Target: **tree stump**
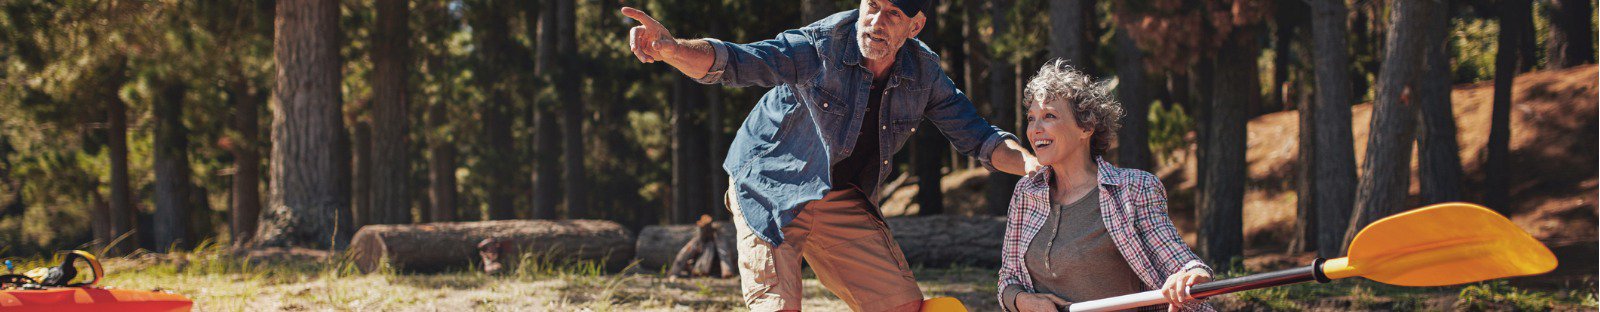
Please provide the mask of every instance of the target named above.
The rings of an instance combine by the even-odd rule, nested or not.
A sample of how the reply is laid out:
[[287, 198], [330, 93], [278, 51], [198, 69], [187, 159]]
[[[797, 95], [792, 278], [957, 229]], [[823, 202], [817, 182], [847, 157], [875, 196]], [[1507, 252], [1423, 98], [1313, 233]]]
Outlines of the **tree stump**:
[[[651, 225], [641, 229], [635, 250], [639, 264], [639, 268], [651, 272], [666, 272], [682, 249], [693, 239], [697, 236], [698, 230], [696, 225]], [[735, 243], [737, 239], [733, 222], [717, 221], [710, 224], [715, 230], [715, 242], [732, 255], [731, 259], [736, 259], [737, 250]]]
[[601, 220], [499, 220], [501, 221], [455, 222], [397, 225], [371, 225], [360, 228], [352, 240], [350, 251], [357, 266], [363, 272], [374, 272], [386, 262], [394, 270], [408, 272], [434, 272], [477, 266], [492, 267], [484, 264], [479, 245], [487, 240], [493, 240], [498, 263], [504, 270], [516, 265], [523, 256], [545, 257], [540, 261], [568, 262], [601, 261], [607, 270], [618, 271], [633, 258], [633, 234], [621, 225], [614, 222]]

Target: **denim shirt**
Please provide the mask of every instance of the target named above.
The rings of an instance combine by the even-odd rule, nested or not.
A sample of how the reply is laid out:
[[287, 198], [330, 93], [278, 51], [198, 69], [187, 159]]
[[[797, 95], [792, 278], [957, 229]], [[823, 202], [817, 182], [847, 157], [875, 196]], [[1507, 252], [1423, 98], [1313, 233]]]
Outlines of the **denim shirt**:
[[[834, 14], [803, 28], [785, 31], [773, 39], [745, 44], [730, 43], [709, 39], [717, 56], [707, 75], [696, 80], [706, 84], [774, 87], [758, 101], [737, 132], [722, 168], [729, 174], [734, 197], [753, 233], [776, 246], [783, 242], [781, 228], [795, 218], [805, 203], [822, 198], [831, 188], [831, 165], [851, 154], [862, 124], [873, 79], [872, 73], [866, 68], [856, 40], [857, 10]], [[936, 54], [920, 41], [912, 38], [897, 51], [881, 104], [879, 136], [880, 174], [867, 192], [875, 207], [879, 191], [877, 187], [889, 173], [891, 160], [925, 117], [933, 123], [962, 154], [977, 158], [991, 171], [990, 154], [1005, 139], [1017, 140], [1015, 136], [991, 125], [979, 116], [973, 104], [942, 70]]]

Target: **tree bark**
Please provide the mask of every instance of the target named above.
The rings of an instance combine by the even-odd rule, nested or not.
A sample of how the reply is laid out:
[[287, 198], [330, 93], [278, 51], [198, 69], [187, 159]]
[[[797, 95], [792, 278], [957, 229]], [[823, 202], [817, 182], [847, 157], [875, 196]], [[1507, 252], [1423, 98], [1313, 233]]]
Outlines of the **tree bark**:
[[[559, 159], [561, 146], [559, 140], [560, 129], [556, 117], [555, 103], [541, 98], [535, 110], [535, 127], [536, 161], [534, 178], [533, 219], [554, 219], [558, 217], [557, 205], [560, 201], [560, 174]], [[535, 72], [546, 81], [558, 81], [556, 66], [557, 58], [556, 52], [558, 20], [556, 16], [557, 6], [556, 1], [544, 1], [539, 12], [537, 34], [540, 44], [536, 47]]]
[[1304, 1], [1283, 1], [1276, 3], [1276, 13], [1274, 19], [1275, 26], [1273, 44], [1274, 55], [1273, 62], [1273, 84], [1269, 86], [1271, 93], [1271, 98], [1264, 102], [1263, 109], [1251, 116], [1258, 116], [1287, 109], [1287, 104], [1291, 101], [1286, 94], [1289, 82], [1289, 68], [1293, 60], [1293, 49], [1291, 45], [1297, 29], [1307, 20], [1308, 9]]
[[511, 98], [505, 68], [515, 63], [506, 53], [512, 48], [507, 10], [505, 3], [497, 1], [487, 1], [483, 7], [475, 8], [473, 15], [474, 39], [482, 46], [478, 51], [481, 59], [474, 74], [476, 82], [488, 95], [488, 101], [482, 104], [480, 112], [483, 150], [478, 169], [485, 173], [482, 182], [488, 197], [488, 212], [490, 220], [504, 220], [517, 218], [514, 207], [515, 190], [513, 180], [515, 176], [515, 160], [511, 130], [512, 116]]
[[1225, 269], [1233, 258], [1243, 256], [1242, 210], [1246, 172], [1247, 111], [1260, 103], [1257, 57], [1261, 51], [1254, 41], [1258, 26], [1247, 26], [1230, 31], [1215, 59], [1215, 77], [1212, 81], [1213, 97], [1205, 141], [1207, 158], [1201, 165], [1206, 168], [1203, 187], [1205, 203], [1200, 211], [1198, 242], [1201, 255], [1206, 262]]
[[[1432, 17], [1427, 22], [1426, 28], [1420, 30], [1425, 37], [1421, 39], [1425, 46], [1422, 58], [1423, 74], [1417, 77], [1417, 97], [1422, 124], [1418, 137], [1420, 189], [1423, 205], [1462, 200], [1462, 168], [1456, 136], [1458, 132], [1454, 118], [1451, 96], [1451, 79], [1454, 75], [1450, 67], [1448, 47], [1450, 27], [1448, 17]], [[1439, 10], [1447, 10], [1445, 4]]]
[[1355, 211], [1341, 246], [1346, 246], [1360, 230], [1373, 221], [1408, 209], [1406, 199], [1409, 188], [1409, 165], [1415, 140], [1417, 107], [1414, 98], [1419, 92], [1417, 82], [1422, 70], [1423, 51], [1429, 44], [1424, 30], [1433, 18], [1442, 18], [1442, 11], [1436, 3], [1429, 1], [1395, 1], [1391, 10], [1391, 26], [1386, 37], [1386, 49], [1379, 78], [1367, 149], [1362, 168], [1363, 174], [1358, 184]]
[[584, 108], [580, 75], [577, 75], [586, 62], [577, 51], [575, 0], [556, 0], [558, 4], [557, 14], [558, 20], [558, 47], [564, 79], [557, 79], [558, 96], [562, 104], [563, 166], [564, 199], [568, 213], [568, 218], [579, 219], [590, 215], [587, 211], [586, 191], [589, 187], [586, 180], [583, 134]]
[[1091, 16], [1085, 10], [1084, 0], [1052, 0], [1049, 2], [1050, 30], [1048, 46], [1051, 59], [1063, 59], [1073, 66], [1082, 69], [1087, 67], [1090, 62], [1085, 29], [1086, 24], [1085, 19]]
[[1346, 21], [1349, 14], [1343, 0], [1319, 0], [1313, 2], [1312, 29], [1314, 43], [1316, 98], [1310, 111], [1313, 118], [1311, 128], [1314, 133], [1313, 152], [1301, 151], [1302, 155], [1309, 155], [1311, 177], [1307, 179], [1311, 189], [1316, 221], [1317, 241], [1317, 256], [1327, 258], [1342, 256], [1342, 239], [1352, 210], [1357, 178], [1354, 159], [1351, 107], [1353, 101]]
[[931, 121], [923, 121], [921, 125], [914, 129], [914, 150], [912, 160], [918, 180], [918, 191], [915, 199], [920, 208], [918, 214], [924, 216], [937, 215], [945, 213], [941, 183], [943, 174], [942, 169], [945, 154], [949, 148], [948, 141], [937, 131], [916, 131], [915, 129], [936, 129]]
[[1549, 36], [1546, 45], [1547, 66], [1553, 68], [1566, 68], [1583, 64], [1596, 62], [1595, 34], [1590, 30], [1595, 12], [1591, 1], [1585, 0], [1551, 0], [1546, 8], [1550, 13]]
[[239, 134], [231, 151], [234, 158], [234, 173], [232, 177], [232, 196], [231, 237], [234, 246], [242, 247], [252, 241], [256, 230], [261, 208], [260, 179], [260, 162], [259, 109], [265, 100], [265, 94], [250, 86], [249, 81], [236, 71], [229, 93], [229, 98], [233, 103], [233, 128]]
[[[429, 182], [427, 215], [429, 222], [454, 222], [460, 218], [456, 204], [458, 195], [456, 175], [458, 151], [453, 139], [455, 128], [451, 126], [449, 107], [444, 99], [438, 96], [428, 97], [427, 125], [424, 131], [428, 146], [429, 164], [428, 178]], [[452, 23], [446, 3], [434, 2], [418, 8], [424, 21], [423, 25], [429, 25], [423, 32], [428, 43], [440, 43], [447, 39], [448, 32], [444, 31]], [[425, 55], [426, 69], [431, 77], [450, 77], [445, 62], [446, 55], [423, 49]]]
[[[1509, 27], [1499, 32], [1497, 40], [1497, 53], [1495, 63], [1494, 92], [1492, 98], [1491, 123], [1486, 147], [1487, 151], [1487, 158], [1484, 164], [1486, 177], [1484, 202], [1492, 209], [1502, 213], [1511, 212], [1509, 190], [1511, 177], [1509, 159], [1510, 118], [1512, 103], [1514, 79], [1517, 73], [1521, 72], [1518, 46], [1524, 41], [1531, 40], [1530, 34], [1516, 31], [1517, 27]], [[1529, 1], [1501, 1], [1499, 16], [1501, 25], [1516, 25], [1522, 23], [1522, 19], [1528, 18], [1531, 5]]]
[[263, 215], [257, 237], [259, 246], [341, 246], [348, 240], [341, 233], [350, 221], [337, 218], [349, 207], [349, 181], [340, 177], [349, 170], [347, 154], [328, 147], [328, 143], [346, 140], [341, 112], [340, 87], [342, 62], [338, 53], [339, 9], [337, 1], [323, 0], [284, 0], [276, 3], [274, 54], [277, 71], [271, 138], [272, 147], [268, 205]]
[[694, 113], [701, 110], [700, 103], [703, 99], [704, 91], [701, 86], [685, 77], [676, 77], [674, 83], [674, 103], [671, 114], [672, 140], [672, 212], [669, 220], [675, 224], [692, 224], [701, 214], [709, 212], [709, 202], [704, 194], [708, 194], [706, 174], [709, 170], [706, 165], [709, 158], [708, 149], [701, 138], [706, 137], [699, 132], [705, 127], [696, 120]]
[[408, 223], [412, 221], [410, 183], [410, 147], [407, 138], [409, 129], [408, 106], [409, 97], [408, 90], [413, 61], [410, 42], [411, 33], [407, 25], [409, 18], [408, 0], [377, 0], [376, 5], [376, 23], [372, 34], [373, 47], [370, 51], [373, 68], [370, 78], [373, 90], [372, 115], [371, 159], [369, 191], [370, 199], [368, 224], [391, 224]]
[[1113, 39], [1117, 43], [1116, 63], [1118, 79], [1117, 94], [1118, 101], [1122, 103], [1125, 112], [1118, 135], [1117, 146], [1118, 162], [1122, 167], [1153, 171], [1154, 163], [1149, 146], [1149, 132], [1148, 113], [1151, 101], [1151, 90], [1144, 66], [1144, 54], [1125, 30], [1119, 28]]
[[107, 74], [107, 84], [103, 86], [102, 95], [108, 107], [107, 113], [108, 153], [110, 173], [107, 224], [111, 241], [105, 242], [108, 246], [107, 253], [114, 255], [123, 255], [133, 251], [140, 243], [137, 235], [129, 234], [136, 230], [135, 216], [137, 210], [132, 204], [128, 158], [127, 138], [128, 134], [127, 115], [127, 104], [116, 95], [115, 91], [124, 83], [125, 59], [117, 55], [111, 69]]
[[1317, 142], [1317, 128], [1321, 126], [1317, 121], [1318, 114], [1316, 105], [1311, 101], [1302, 100], [1296, 103], [1299, 125], [1297, 137], [1297, 158], [1295, 174], [1296, 201], [1297, 209], [1294, 235], [1297, 235], [1291, 241], [1288, 251], [1294, 254], [1305, 252], [1317, 252], [1319, 244], [1318, 217], [1319, 210], [1317, 204], [1322, 195], [1318, 193], [1316, 177], [1318, 162], [1320, 158]]
[[189, 182], [190, 173], [188, 162], [186, 130], [182, 122], [183, 99], [187, 89], [180, 81], [167, 80], [154, 102], [153, 112], [156, 122], [153, 169], [156, 179], [153, 189], [155, 208], [152, 233], [154, 240], [153, 244], [157, 252], [169, 252], [173, 248], [184, 249], [193, 243], [188, 230], [188, 219], [191, 208]]
[[907, 262], [932, 267], [945, 267], [955, 265], [965, 265], [987, 267], [998, 267], [1004, 234], [1005, 217], [993, 216], [968, 217], [952, 215], [941, 215], [937, 216], [889, 218], [885, 220], [891, 231], [896, 243], [900, 246]]
[[[991, 55], [989, 59], [989, 92], [993, 116], [989, 119], [990, 123], [1003, 128], [1012, 126], [1017, 105], [1016, 100], [1014, 67], [1005, 55]], [[990, 215], [1006, 215], [1011, 191], [1020, 177], [1002, 172], [996, 172], [989, 176], [989, 186], [987, 192]], [[1006, 15], [1012, 4], [1012, 0], [999, 0], [990, 3], [989, 13], [993, 21], [994, 36], [1000, 36], [1010, 31], [1010, 26]]]
[[351, 123], [350, 146], [351, 153], [350, 160], [351, 182], [351, 213], [350, 226], [360, 227], [371, 223], [372, 209], [371, 174], [372, 144], [372, 123], [370, 118], [362, 116], [361, 112], [369, 111], [371, 99], [362, 99], [347, 112], [347, 122]]
[[[477, 245], [486, 239], [494, 239], [512, 246], [513, 250], [502, 255], [517, 257], [531, 256], [536, 261], [566, 262], [591, 261], [599, 262], [609, 271], [616, 271], [627, 265], [634, 255], [634, 234], [616, 222], [600, 220], [500, 220], [495, 221], [433, 223], [409, 225], [374, 225], [363, 227], [352, 240], [350, 250], [357, 268], [369, 274], [385, 265], [402, 272], [438, 272], [471, 267], [480, 262]], [[513, 257], [512, 264], [522, 262]]]

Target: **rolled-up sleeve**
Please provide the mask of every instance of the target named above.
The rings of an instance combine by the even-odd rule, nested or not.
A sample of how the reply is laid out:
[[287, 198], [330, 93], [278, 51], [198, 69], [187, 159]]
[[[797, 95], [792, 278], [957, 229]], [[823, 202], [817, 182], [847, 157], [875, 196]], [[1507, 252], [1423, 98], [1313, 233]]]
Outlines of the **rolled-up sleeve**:
[[714, 49], [716, 58], [705, 76], [695, 79], [700, 84], [720, 84], [737, 87], [748, 86], [772, 87], [781, 84], [796, 84], [814, 76], [819, 72], [820, 60], [813, 39], [804, 31], [797, 29], [783, 32], [771, 39], [745, 44], [731, 43], [714, 39], [706, 39]]
[[1015, 135], [990, 124], [978, 114], [974, 105], [964, 92], [956, 88], [954, 82], [941, 70], [938, 76], [939, 81], [929, 90], [932, 101], [925, 111], [925, 117], [934, 123], [936, 127], [948, 137], [955, 148], [964, 155], [978, 159], [984, 167], [992, 171], [999, 171], [991, 164], [991, 156], [994, 150], [1006, 140], [1019, 140]]

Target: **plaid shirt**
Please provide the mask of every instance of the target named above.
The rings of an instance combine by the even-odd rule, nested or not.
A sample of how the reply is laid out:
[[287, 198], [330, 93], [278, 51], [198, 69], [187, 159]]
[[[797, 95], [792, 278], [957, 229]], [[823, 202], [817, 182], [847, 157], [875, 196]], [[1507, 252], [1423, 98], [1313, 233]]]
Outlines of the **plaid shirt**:
[[[1109, 235], [1124, 258], [1148, 290], [1159, 289], [1169, 275], [1196, 267], [1211, 271], [1185, 244], [1167, 214], [1166, 192], [1160, 181], [1152, 174], [1140, 170], [1117, 168], [1097, 157], [1101, 218]], [[1008, 285], [1021, 285], [1026, 292], [1034, 292], [1033, 280], [1025, 266], [1023, 257], [1027, 248], [1053, 210], [1050, 200], [1051, 170], [1046, 166], [1022, 178], [1016, 186], [1010, 203], [1002, 253], [1002, 264], [999, 274], [998, 284], [1002, 296]], [[1183, 308], [1190, 311], [1215, 311], [1207, 303], [1192, 301]]]

